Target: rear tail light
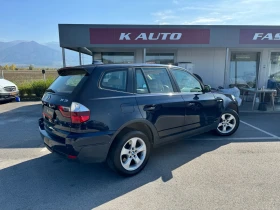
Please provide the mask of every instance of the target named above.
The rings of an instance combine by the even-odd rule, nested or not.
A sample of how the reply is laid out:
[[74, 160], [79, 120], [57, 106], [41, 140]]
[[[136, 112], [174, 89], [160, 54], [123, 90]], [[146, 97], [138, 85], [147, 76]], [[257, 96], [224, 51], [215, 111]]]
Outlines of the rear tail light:
[[79, 124], [88, 121], [90, 118], [90, 110], [86, 107], [83, 105], [76, 102], [72, 102], [71, 107], [58, 106], [58, 108], [63, 117], [71, 118], [71, 122], [74, 123]]
[[72, 102], [71, 107], [71, 119], [72, 123], [82, 123], [88, 121], [90, 118], [90, 110], [86, 107], [83, 105], [76, 102]]
[[58, 107], [59, 111], [61, 112], [62, 116], [69, 118], [71, 117], [70, 112], [70, 108], [69, 107], [59, 106]]

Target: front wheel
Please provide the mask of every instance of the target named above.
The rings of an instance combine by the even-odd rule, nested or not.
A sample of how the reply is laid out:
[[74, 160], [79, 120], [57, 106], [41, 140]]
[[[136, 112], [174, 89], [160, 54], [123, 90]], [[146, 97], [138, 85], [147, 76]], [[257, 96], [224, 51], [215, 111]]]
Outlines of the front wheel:
[[150, 142], [145, 134], [139, 131], [131, 131], [115, 140], [109, 153], [107, 160], [108, 165], [114, 170], [123, 175], [127, 176], [131, 176], [136, 174], [140, 172], [145, 166], [148, 160], [150, 153]]
[[216, 134], [222, 136], [229, 136], [236, 132], [239, 126], [239, 115], [235, 112], [237, 111], [231, 110], [226, 110], [220, 117], [218, 126], [217, 127], [215, 131]]

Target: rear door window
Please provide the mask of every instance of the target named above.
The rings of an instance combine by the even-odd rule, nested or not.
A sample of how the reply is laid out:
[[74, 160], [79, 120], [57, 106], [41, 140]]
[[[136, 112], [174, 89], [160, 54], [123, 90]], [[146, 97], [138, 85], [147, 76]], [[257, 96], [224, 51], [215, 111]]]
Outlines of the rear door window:
[[[136, 69], [137, 90], [139, 88], [140, 88], [144, 90], [144, 93], [146, 93], [148, 91], [151, 93], [167, 93], [174, 92], [169, 75], [168, 74], [166, 68], [142, 68], [142, 71], [144, 75], [146, 81], [145, 82], [140, 78], [141, 76], [139, 72], [137, 75], [137, 71], [141, 70], [140, 69]], [[140, 81], [141, 85], [143, 82], [143, 85], [142, 86], [138, 84]], [[145, 90], [147, 87], [148, 85], [148, 89], [149, 90]]]
[[121, 91], [126, 92], [127, 90], [127, 70], [120, 70], [116, 71], [109, 71], [104, 74], [101, 81], [101, 88], [118, 91]]
[[86, 77], [86, 72], [83, 70], [79, 71], [75, 70], [66, 70], [68, 71], [64, 71], [51, 85], [48, 89], [50, 91], [56, 93], [71, 94], [74, 90], [77, 87], [84, 77]]

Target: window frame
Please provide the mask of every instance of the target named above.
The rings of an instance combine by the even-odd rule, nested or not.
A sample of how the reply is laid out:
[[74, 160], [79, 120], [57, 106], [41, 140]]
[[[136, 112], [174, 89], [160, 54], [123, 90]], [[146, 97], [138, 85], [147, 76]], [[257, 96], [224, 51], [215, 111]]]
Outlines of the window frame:
[[[133, 70], [133, 81], [134, 85], [133, 86], [134, 94], [141, 95], [145, 95], [149, 94], [149, 95], [153, 94], [160, 95], [167, 95], [171, 93], [173, 94], [179, 92], [177, 87], [174, 81], [173, 75], [170, 72], [168, 67], [164, 66], [156, 66], [158, 67], [150, 66], [141, 66], [137, 67], [134, 67]], [[148, 84], [147, 80], [143, 71], [145, 68], [161, 69], [165, 69], [168, 77], [170, 80], [171, 85], [173, 89], [173, 91], [169, 93], [152, 93], [150, 92], [150, 88]], [[138, 93], [137, 94], [137, 90], [136, 83], [137, 85], [136, 74], [136, 70], [140, 69], [138, 70], [140, 70], [144, 78], [146, 85], [147, 85], [148, 93], [142, 93], [144, 94]]]
[[[134, 83], [134, 93], [136, 94], [143, 95], [147, 94], [151, 94], [149, 86], [148, 86], [146, 78], [143, 72], [142, 67], [135, 67], [134, 70], [134, 81], [133, 79]], [[141, 74], [142, 75], [147, 87], [148, 93], [142, 93], [144, 94], [138, 93], [137, 92], [137, 77], [136, 79], [137, 74], [136, 71], [139, 70], [140, 70]]]
[[[100, 77], [98, 84], [98, 88], [102, 90], [112, 91], [115, 92], [130, 93], [129, 88], [130, 90], [129, 84], [130, 68], [118, 68], [114, 69], [110, 69], [103, 71]], [[126, 85], [125, 83], [126, 89], [124, 91], [122, 90], [106, 87], [102, 85], [102, 82], [104, 78], [107, 73], [115, 72], [119, 72], [121, 71], [125, 71], [126, 73]]]
[[[192, 74], [185, 69], [181, 68], [171, 67], [170, 69], [169, 67], [170, 74], [171, 74], [174, 81], [176, 85], [176, 87], [178, 91], [179, 92], [185, 94], [196, 94], [200, 93], [200, 94], [205, 92], [204, 89], [204, 84]], [[191, 76], [200, 84], [201, 88], [201, 92], [182, 92], [178, 83], [173, 72], [175, 70], [185, 72]]]

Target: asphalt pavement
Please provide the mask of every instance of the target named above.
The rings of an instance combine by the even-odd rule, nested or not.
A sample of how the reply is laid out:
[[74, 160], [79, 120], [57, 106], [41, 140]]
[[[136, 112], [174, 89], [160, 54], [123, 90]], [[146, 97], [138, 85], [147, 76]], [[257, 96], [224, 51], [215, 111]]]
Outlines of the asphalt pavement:
[[233, 136], [225, 138], [213, 136], [209, 133], [155, 149], [145, 169], [138, 175], [128, 178], [124, 178], [114, 173], [104, 164], [84, 164], [72, 162], [50, 153], [44, 148], [39, 134], [37, 121], [41, 114], [41, 106], [39, 102], [19, 102], [21, 103], [0, 104], [0, 209], [122, 209], [208, 209], [279, 209], [280, 203], [280, 170], [279, 166], [280, 158], [280, 131], [279, 127], [280, 119], [280, 114], [269, 114], [241, 113], [241, 122], [239, 130]]

